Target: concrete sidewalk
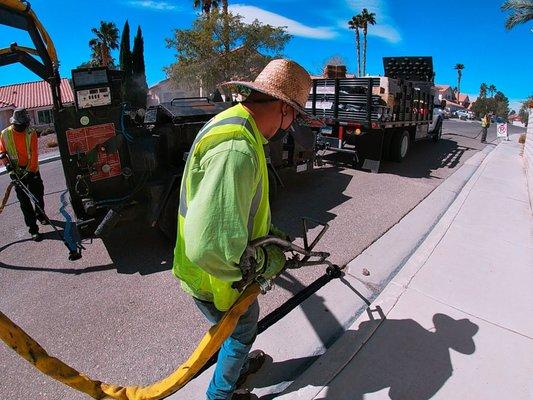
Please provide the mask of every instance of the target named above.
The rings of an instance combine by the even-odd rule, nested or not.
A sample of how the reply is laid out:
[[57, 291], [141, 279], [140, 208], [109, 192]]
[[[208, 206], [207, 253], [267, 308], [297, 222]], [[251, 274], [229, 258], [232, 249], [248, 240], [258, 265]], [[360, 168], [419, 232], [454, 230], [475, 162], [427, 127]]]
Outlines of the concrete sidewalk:
[[430, 399], [533, 399], [533, 220], [528, 195], [520, 146], [514, 136], [510, 142], [503, 142], [490, 153], [422, 244], [382, 292], [337, 341], [276, 398], [285, 399]]

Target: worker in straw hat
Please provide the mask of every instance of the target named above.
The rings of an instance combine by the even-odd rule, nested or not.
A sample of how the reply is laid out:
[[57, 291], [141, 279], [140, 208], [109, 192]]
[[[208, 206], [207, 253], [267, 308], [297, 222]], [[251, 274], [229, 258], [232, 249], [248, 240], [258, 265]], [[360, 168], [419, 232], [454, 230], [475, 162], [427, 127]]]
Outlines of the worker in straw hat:
[[[200, 130], [193, 144], [187, 160], [181, 185], [177, 240], [174, 255], [173, 274], [180, 279], [183, 290], [190, 294], [198, 307], [210, 322], [216, 323], [241, 294], [231, 285], [242, 279], [239, 264], [249, 241], [269, 234], [284, 235], [271, 226], [267, 165], [263, 146], [293, 124], [297, 118], [306, 116], [305, 107], [311, 84], [311, 78], [304, 68], [291, 60], [277, 59], [270, 62], [253, 82], [234, 81], [223, 84], [221, 88], [244, 96], [245, 100], [217, 115]], [[237, 390], [249, 374], [255, 372], [263, 363], [265, 356], [260, 349], [248, 354], [256, 336], [259, 308], [257, 300], [240, 319], [233, 333], [222, 345], [212, 379], [206, 393], [208, 399], [252, 399], [257, 397], [245, 390]], [[257, 250], [256, 257], [257, 266], [266, 278], [273, 278], [283, 269], [286, 260], [283, 251], [274, 244]]]
[[[10, 120], [11, 125], [4, 129], [0, 134], [0, 154], [4, 153], [8, 155], [10, 161], [7, 166], [10, 172], [10, 176], [14, 181], [17, 177], [26, 186], [36, 200], [38, 207], [34, 207], [28, 195], [17, 185], [15, 188], [16, 193], [25, 222], [34, 241], [38, 241], [42, 240], [37, 223], [37, 221], [46, 226], [49, 222], [44, 212], [44, 186], [39, 172], [38, 155], [38, 146], [37, 135], [34, 129], [30, 128], [31, 120], [25, 108], [16, 108]], [[7, 163], [6, 158], [3, 158], [3, 163]]]

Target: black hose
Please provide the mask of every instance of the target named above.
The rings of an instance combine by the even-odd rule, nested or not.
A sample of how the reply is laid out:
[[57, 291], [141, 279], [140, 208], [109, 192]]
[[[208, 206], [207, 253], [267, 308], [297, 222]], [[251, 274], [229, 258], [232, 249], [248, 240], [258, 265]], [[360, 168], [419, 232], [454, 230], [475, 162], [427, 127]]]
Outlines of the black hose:
[[450, 136], [457, 136], [472, 139], [477, 139], [482, 133], [483, 129], [483, 127], [475, 137], [464, 135], [452, 133], [444, 133], [443, 136], [445, 135]]

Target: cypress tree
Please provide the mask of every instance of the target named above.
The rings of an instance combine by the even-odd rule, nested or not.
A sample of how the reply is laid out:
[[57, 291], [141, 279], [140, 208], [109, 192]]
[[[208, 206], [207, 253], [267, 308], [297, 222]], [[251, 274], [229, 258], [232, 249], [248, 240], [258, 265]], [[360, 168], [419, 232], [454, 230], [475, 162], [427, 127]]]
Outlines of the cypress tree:
[[130, 30], [128, 20], [126, 20], [122, 33], [121, 41], [120, 45], [119, 62], [119, 67], [123, 71], [123, 75], [122, 92], [123, 100], [131, 104], [133, 100], [132, 86], [132, 53], [130, 49]]
[[135, 36], [132, 54], [132, 66], [133, 80], [135, 88], [135, 100], [133, 103], [137, 106], [142, 107], [146, 107], [146, 99], [148, 88], [146, 78], [144, 56], [144, 42], [141, 28], [139, 25]]
[[130, 48], [130, 30], [128, 20], [126, 20], [122, 33], [120, 48], [119, 61], [120, 68], [124, 73], [125, 78], [132, 76], [132, 54]]

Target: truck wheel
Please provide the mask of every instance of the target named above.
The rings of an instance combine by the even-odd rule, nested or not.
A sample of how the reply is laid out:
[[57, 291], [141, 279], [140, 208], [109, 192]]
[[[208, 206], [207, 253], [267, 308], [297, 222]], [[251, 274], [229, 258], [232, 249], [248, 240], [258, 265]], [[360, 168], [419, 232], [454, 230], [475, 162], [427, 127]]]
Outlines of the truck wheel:
[[432, 137], [432, 141], [436, 143], [441, 139], [442, 135], [442, 120], [439, 120], [437, 123], [436, 130], [435, 128], [434, 133]]
[[410, 136], [408, 130], [399, 131], [395, 132], [392, 141], [390, 154], [393, 161], [400, 162], [406, 157], [410, 147]]

